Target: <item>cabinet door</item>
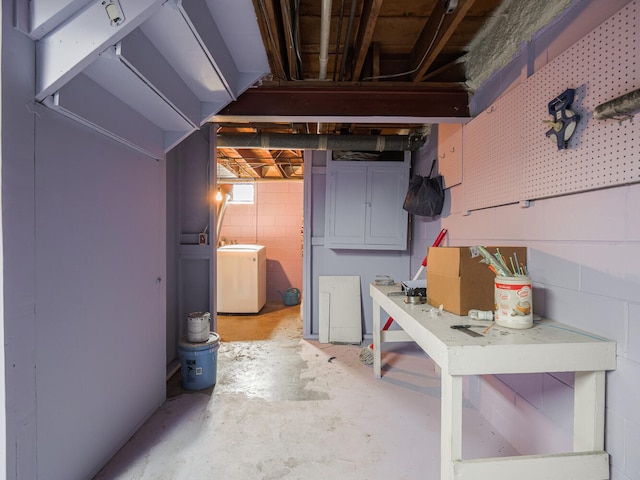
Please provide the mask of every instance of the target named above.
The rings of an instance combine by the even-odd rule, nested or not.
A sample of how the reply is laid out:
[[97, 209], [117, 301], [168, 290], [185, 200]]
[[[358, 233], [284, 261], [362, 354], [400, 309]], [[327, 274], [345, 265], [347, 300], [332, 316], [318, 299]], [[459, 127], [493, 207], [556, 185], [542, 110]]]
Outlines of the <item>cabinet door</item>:
[[354, 248], [365, 243], [365, 224], [367, 189], [367, 167], [359, 165], [340, 165], [339, 167], [331, 170], [328, 179], [328, 188], [326, 204], [325, 246], [339, 248]]
[[407, 240], [408, 218], [407, 212], [402, 208], [408, 184], [408, 171], [400, 166], [372, 166], [368, 168], [367, 177], [366, 223], [365, 244], [384, 249], [388, 247], [400, 249], [406, 249]]
[[407, 250], [408, 213], [402, 208], [408, 185], [409, 165], [409, 157], [407, 153], [403, 162], [360, 162], [352, 161], [330, 162], [328, 167], [325, 228], [325, 247], [334, 248], [372, 250]]

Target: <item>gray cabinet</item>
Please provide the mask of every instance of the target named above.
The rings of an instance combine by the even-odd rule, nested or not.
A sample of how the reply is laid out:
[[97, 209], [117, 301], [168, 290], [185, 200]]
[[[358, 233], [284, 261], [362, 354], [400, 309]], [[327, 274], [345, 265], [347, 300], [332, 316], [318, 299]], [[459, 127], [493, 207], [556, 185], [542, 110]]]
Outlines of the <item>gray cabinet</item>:
[[402, 152], [399, 161], [363, 161], [333, 160], [329, 151], [327, 162], [327, 178], [325, 236], [325, 246], [329, 248], [344, 249], [407, 250], [408, 214], [402, 207], [408, 186], [410, 161], [410, 152]]

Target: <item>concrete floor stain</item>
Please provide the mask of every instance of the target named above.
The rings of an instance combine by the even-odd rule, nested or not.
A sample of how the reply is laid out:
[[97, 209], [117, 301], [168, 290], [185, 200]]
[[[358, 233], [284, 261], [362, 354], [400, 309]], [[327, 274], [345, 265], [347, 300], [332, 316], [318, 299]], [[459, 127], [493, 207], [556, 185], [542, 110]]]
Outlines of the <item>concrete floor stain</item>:
[[[267, 400], [287, 400], [300, 401], [325, 400], [329, 398], [325, 392], [309, 389], [308, 385], [316, 377], [303, 375], [308, 369], [308, 362], [301, 358], [302, 325], [300, 317], [300, 306], [285, 306], [277, 302], [268, 302], [259, 314], [247, 315], [217, 315], [217, 332], [220, 336], [221, 340], [217, 356], [217, 377], [215, 386], [198, 392], [211, 395], [214, 391], [218, 394], [241, 394], [248, 398], [261, 398]], [[168, 383], [168, 398], [191, 392], [182, 388], [179, 370]]]

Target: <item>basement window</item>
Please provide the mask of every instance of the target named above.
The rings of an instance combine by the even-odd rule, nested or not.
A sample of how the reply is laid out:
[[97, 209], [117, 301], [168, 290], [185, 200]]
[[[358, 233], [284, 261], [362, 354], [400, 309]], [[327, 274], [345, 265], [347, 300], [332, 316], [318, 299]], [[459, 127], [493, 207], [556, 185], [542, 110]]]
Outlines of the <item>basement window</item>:
[[239, 183], [232, 186], [230, 203], [239, 204], [254, 204], [254, 183]]

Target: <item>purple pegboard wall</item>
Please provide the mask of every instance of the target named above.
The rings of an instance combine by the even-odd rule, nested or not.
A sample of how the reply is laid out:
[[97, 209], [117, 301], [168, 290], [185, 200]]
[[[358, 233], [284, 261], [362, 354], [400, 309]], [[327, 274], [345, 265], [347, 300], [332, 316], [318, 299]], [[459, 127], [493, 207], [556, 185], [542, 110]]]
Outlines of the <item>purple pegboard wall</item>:
[[522, 126], [523, 104], [521, 90], [521, 85], [501, 97], [489, 108], [464, 127], [464, 160], [463, 164], [464, 190], [464, 204], [466, 210], [471, 210], [519, 202], [524, 179], [523, 172], [523, 139], [524, 131]]
[[[639, 59], [639, 1], [634, 1], [628, 5], [514, 89], [507, 93], [465, 127], [464, 171], [465, 209], [470, 210], [632, 183], [640, 182], [640, 120], [619, 122], [615, 120], [595, 120], [592, 113], [598, 105], [640, 88]], [[575, 99], [570, 109], [582, 116], [567, 149], [558, 150], [556, 143], [544, 135], [549, 128], [542, 120], [551, 120], [548, 110], [548, 103], [568, 88], [575, 88]]]

